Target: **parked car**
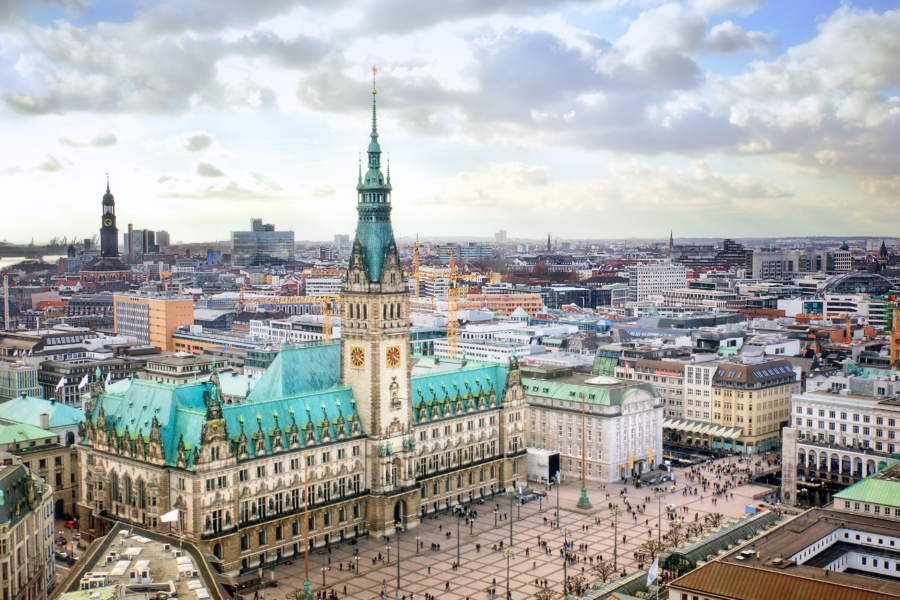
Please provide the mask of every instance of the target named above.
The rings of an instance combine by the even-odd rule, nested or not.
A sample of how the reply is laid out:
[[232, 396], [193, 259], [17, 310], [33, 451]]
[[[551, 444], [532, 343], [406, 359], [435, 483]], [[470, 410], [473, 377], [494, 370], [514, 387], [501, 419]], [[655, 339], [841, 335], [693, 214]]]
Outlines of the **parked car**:
[[76, 529], [78, 525], [78, 521], [74, 519], [70, 520], [66, 520], [64, 524], [64, 527], [70, 529]]

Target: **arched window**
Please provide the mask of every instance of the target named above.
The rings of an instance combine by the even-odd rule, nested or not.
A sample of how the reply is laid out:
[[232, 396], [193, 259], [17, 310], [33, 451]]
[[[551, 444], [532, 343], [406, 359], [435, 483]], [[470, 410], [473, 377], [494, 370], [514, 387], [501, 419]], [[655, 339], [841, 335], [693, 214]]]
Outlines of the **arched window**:
[[221, 560], [224, 558], [223, 549], [222, 545], [220, 543], [216, 543], [214, 547], [214, 553], [215, 557]]
[[133, 505], [134, 503], [132, 484], [131, 476], [125, 475], [125, 503], [129, 505]]
[[145, 483], [143, 479], [138, 479], [138, 506], [141, 510], [146, 508], [146, 494]]
[[119, 486], [119, 479], [117, 473], [113, 472], [110, 476], [110, 484], [111, 488], [112, 500], [116, 502], [121, 502], [121, 498]]

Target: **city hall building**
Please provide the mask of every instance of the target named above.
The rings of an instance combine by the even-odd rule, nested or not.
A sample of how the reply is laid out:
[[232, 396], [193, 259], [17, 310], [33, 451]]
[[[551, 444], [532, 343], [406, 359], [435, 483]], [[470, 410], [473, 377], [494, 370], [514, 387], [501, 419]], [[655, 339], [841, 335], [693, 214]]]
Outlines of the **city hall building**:
[[[171, 384], [134, 379], [105, 388], [93, 383], [79, 446], [82, 488], [78, 508], [82, 532], [88, 540], [107, 533], [115, 522], [133, 523], [160, 532], [180, 534], [223, 562], [223, 571], [233, 575], [304, 553], [306, 535], [310, 548], [320, 547], [368, 533], [377, 536], [393, 533], [397, 524], [414, 528], [423, 516], [503, 491], [525, 475], [525, 397], [516, 358], [504, 365], [411, 356], [408, 283], [401, 268], [391, 223], [391, 183], [381, 170], [374, 100], [367, 169], [358, 179], [358, 223], [347, 275], [343, 283], [341, 341], [284, 349], [243, 401], [226, 401], [217, 370], [208, 381]], [[162, 523], [160, 517], [177, 507], [180, 519], [175, 523]]]

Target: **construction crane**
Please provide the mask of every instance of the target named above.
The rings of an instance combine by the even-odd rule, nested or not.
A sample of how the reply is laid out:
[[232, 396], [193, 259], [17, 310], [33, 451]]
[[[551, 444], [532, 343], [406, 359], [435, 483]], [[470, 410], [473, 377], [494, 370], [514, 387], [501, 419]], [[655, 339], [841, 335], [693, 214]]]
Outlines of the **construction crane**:
[[9, 323], [10, 319], [9, 298], [9, 285], [8, 287], [9, 274], [7, 269], [3, 269], [1, 273], [3, 278], [4, 304], [4, 329], [9, 331], [10, 327]]
[[321, 305], [323, 318], [323, 342], [330, 342], [332, 338], [332, 316], [336, 314], [340, 316], [339, 305], [341, 297], [337, 295], [324, 295], [322, 296], [272, 296], [243, 299], [240, 302], [241, 306], [245, 307], [249, 305], [264, 305], [303, 304], [317, 304]]
[[425, 245], [419, 243], [417, 234], [416, 241], [413, 245], [413, 275], [415, 279], [415, 297], [420, 297], [420, 281], [423, 276], [432, 279], [444, 278], [443, 274], [424, 274], [420, 272], [420, 249], [434, 249], [442, 253], [449, 252], [449, 258], [448, 273], [446, 277], [448, 281], [447, 300], [447, 356], [451, 359], [457, 359], [458, 323], [458, 304], [461, 292], [467, 295], [467, 287], [457, 285], [460, 277], [457, 273], [456, 264], [454, 258], [456, 253], [452, 247]]

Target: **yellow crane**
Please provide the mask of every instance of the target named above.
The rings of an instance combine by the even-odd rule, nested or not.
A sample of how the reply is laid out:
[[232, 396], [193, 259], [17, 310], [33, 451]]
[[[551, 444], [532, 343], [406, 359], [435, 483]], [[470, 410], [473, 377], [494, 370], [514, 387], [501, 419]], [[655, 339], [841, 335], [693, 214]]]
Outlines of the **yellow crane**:
[[340, 304], [341, 297], [337, 295], [324, 295], [322, 296], [282, 296], [260, 297], [243, 300], [242, 305], [245, 309], [248, 305], [274, 305], [297, 304], [317, 304], [321, 305], [323, 318], [323, 342], [330, 342], [332, 337], [332, 315], [340, 316]]

